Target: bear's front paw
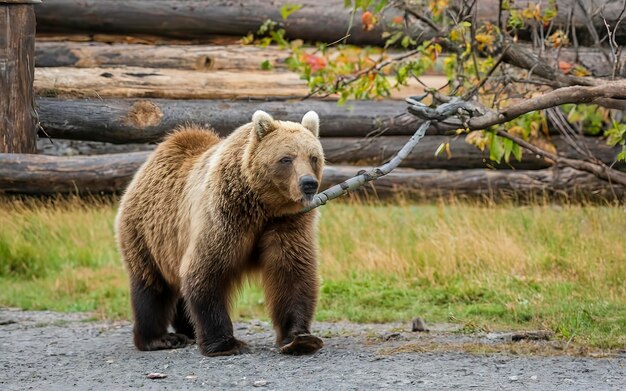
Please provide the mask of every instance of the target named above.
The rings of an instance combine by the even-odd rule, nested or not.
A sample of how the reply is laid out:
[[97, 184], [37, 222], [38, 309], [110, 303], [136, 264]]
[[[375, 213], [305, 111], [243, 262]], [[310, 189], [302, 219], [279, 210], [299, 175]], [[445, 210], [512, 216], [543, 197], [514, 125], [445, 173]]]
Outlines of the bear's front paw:
[[140, 350], [148, 351], [157, 350], [174, 349], [181, 348], [193, 343], [194, 341], [190, 339], [186, 336], [182, 334], [168, 333], [159, 338], [146, 342], [139, 341], [137, 337], [135, 343]]
[[235, 355], [248, 353], [251, 351], [246, 343], [235, 338], [233, 337], [228, 339], [212, 342], [199, 343], [199, 348], [201, 353], [206, 356], [222, 356]]
[[311, 354], [317, 351], [323, 347], [323, 342], [321, 338], [314, 336], [310, 334], [299, 334], [301, 335], [296, 335], [290, 343], [283, 345], [280, 349], [281, 353], [285, 354], [298, 355]]

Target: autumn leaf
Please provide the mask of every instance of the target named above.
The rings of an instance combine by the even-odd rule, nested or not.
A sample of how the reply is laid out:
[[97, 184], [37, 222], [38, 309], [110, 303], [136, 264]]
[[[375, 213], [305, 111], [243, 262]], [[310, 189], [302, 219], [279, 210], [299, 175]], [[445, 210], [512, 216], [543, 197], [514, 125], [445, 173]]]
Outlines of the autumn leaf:
[[376, 18], [372, 12], [368, 11], [367, 11], [362, 14], [361, 19], [364, 31], [370, 31], [374, 28], [377, 21]]
[[306, 53], [305, 52], [303, 61], [311, 67], [311, 71], [315, 72], [319, 70], [324, 69], [327, 67], [327, 62], [326, 58], [319, 56], [318, 56], [311, 54]]
[[578, 64], [574, 66], [572, 73], [575, 76], [579, 77], [583, 77], [590, 76], [591, 74], [591, 72], [583, 66]]
[[560, 60], [558, 64], [559, 69], [565, 74], [568, 74], [574, 67], [574, 65], [562, 60]]

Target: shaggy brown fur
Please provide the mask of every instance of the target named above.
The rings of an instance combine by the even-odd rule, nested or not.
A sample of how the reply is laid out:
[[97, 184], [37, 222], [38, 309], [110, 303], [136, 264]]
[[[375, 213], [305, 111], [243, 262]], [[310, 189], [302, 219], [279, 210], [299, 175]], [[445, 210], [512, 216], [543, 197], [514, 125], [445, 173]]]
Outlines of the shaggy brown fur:
[[[210, 130], [192, 126], [179, 129], [160, 144], [136, 175], [123, 197], [116, 222], [117, 240], [130, 277], [134, 324], [134, 343], [141, 350], [167, 349], [183, 346], [196, 337], [201, 352], [206, 355], [236, 354], [246, 350], [246, 344], [234, 338], [232, 323], [228, 313], [232, 294], [244, 275], [252, 271], [261, 271], [268, 306], [277, 334], [277, 343], [285, 353], [310, 353], [322, 347], [322, 341], [309, 334], [318, 294], [317, 255], [315, 235], [317, 212], [297, 213], [310, 201], [320, 182], [323, 168], [323, 154], [318, 138], [318, 119], [315, 113], [307, 113], [301, 124], [274, 120], [266, 113], [256, 112], [252, 123], [244, 125], [223, 141]], [[171, 324], [177, 333], [167, 333], [167, 327]]]

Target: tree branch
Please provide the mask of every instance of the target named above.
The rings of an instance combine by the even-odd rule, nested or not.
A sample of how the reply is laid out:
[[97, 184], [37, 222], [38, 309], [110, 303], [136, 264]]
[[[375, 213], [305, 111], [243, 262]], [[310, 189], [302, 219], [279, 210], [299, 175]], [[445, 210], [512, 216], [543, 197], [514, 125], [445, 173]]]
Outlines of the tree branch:
[[430, 125], [430, 121], [425, 121], [416, 131], [406, 144], [401, 149], [389, 162], [365, 172], [361, 172], [355, 176], [339, 184], [335, 185], [324, 191], [315, 195], [310, 205], [305, 208], [302, 212], [306, 212], [325, 204], [330, 200], [341, 196], [352, 190], [359, 188], [369, 182], [386, 175], [399, 166], [400, 163], [405, 159], [424, 136], [426, 131]]
[[[445, 102], [435, 109], [427, 106], [419, 101], [425, 97], [410, 98], [406, 101], [410, 104], [408, 111], [412, 114], [424, 120], [437, 120], [449, 125], [455, 125], [472, 130], [481, 130], [510, 121], [526, 113], [549, 108], [568, 103], [594, 103], [597, 99], [606, 98], [622, 100], [626, 99], [626, 81], [619, 81], [597, 86], [578, 86], [561, 88], [540, 96], [522, 101], [500, 112], [489, 110], [477, 103], [464, 101], [460, 99], [437, 95], [435, 99]], [[592, 162], [565, 158], [546, 151], [518, 137], [512, 135], [499, 128], [495, 133], [501, 137], [509, 139], [522, 147], [559, 165], [563, 165], [593, 174], [600, 178], [608, 181], [626, 185], [626, 173], [614, 169], [601, 162]], [[450, 118], [454, 116], [458, 118]]]

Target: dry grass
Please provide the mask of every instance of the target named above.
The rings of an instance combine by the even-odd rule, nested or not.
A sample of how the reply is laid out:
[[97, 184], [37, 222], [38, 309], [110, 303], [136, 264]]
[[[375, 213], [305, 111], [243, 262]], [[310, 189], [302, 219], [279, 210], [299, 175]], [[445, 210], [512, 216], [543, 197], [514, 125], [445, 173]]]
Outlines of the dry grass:
[[[611, 206], [539, 205], [525, 206], [448, 203], [420, 205], [401, 203], [385, 205], [336, 201], [322, 208], [320, 232], [322, 292], [318, 315], [321, 320], [383, 321], [398, 320], [406, 321], [418, 315], [430, 321], [450, 321], [481, 329], [528, 328], [553, 330], [559, 338], [605, 348], [623, 347], [626, 342], [626, 250], [622, 236], [626, 229], [626, 213], [623, 208]], [[113, 237], [113, 223], [116, 205], [111, 201], [74, 199], [54, 201], [28, 201], [2, 200], [0, 209], [0, 305], [40, 309], [96, 311], [98, 317], [124, 318], [129, 316], [126, 278], [118, 257]], [[254, 285], [244, 291], [237, 310], [240, 317], [264, 316], [262, 292]]]

